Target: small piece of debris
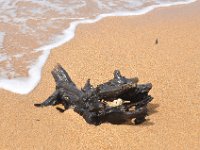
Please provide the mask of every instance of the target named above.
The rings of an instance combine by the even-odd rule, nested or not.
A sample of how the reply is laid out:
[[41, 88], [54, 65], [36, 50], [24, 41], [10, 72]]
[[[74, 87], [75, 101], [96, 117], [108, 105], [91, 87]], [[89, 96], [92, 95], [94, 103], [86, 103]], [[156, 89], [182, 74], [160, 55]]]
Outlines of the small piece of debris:
[[158, 44], [158, 39], [156, 39], [155, 44]]

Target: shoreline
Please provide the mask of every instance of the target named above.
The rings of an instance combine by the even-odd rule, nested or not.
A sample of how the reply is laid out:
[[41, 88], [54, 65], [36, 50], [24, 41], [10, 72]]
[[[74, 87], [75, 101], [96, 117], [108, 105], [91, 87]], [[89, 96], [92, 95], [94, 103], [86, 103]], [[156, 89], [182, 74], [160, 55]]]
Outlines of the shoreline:
[[[42, 71], [42, 79], [37, 87], [32, 92], [27, 95], [20, 95], [6, 91], [0, 90], [1, 99], [0, 122], [1, 122], [0, 129], [0, 149], [15, 149], [16, 145], [20, 149], [92, 149], [96, 147], [99, 149], [165, 149], [198, 149], [200, 145], [200, 133], [199, 129], [200, 119], [199, 99], [200, 89], [200, 78], [199, 74], [200, 66], [200, 22], [199, 11], [200, 1], [186, 5], [182, 5], [165, 8], [159, 8], [147, 14], [140, 16], [118, 17], [105, 18], [99, 22], [92, 24], [81, 25], [77, 28], [75, 37], [69, 42], [53, 50], [52, 51]], [[150, 113], [147, 122], [139, 126], [135, 126], [103, 124], [97, 127], [86, 124], [82, 118], [71, 110], [71, 109], [62, 114], [56, 111], [55, 107], [50, 107], [38, 109], [33, 106], [34, 103], [43, 101], [55, 90], [55, 83], [50, 73], [56, 63], [60, 63], [67, 71], [79, 88], [84, 85], [85, 81], [90, 77], [92, 85], [96, 85], [112, 78], [112, 74], [115, 69], [119, 69], [124, 76], [129, 77], [139, 76], [140, 83], [152, 82], [153, 86], [151, 94], [154, 98], [149, 107]], [[158, 44], [154, 43], [158, 38]]]
[[[41, 47], [34, 49], [35, 53], [43, 53], [39, 55], [35, 64], [30, 65], [28, 70], [24, 70], [19, 68], [14, 68], [15, 71], [22, 75], [22, 77], [15, 78], [9, 79], [0, 78], [0, 88], [12, 92], [19, 94], [27, 94], [33, 91], [40, 81], [41, 79], [41, 74], [43, 67], [47, 60], [52, 49], [55, 49], [69, 42], [73, 39], [78, 26], [86, 24], [96, 23], [99, 21], [108, 17], [116, 17], [139, 16], [147, 14], [157, 9], [162, 8], [172, 7], [182, 5], [187, 5], [195, 2], [198, 0], [191, 0], [187, 2], [174, 2], [173, 4], [165, 3], [159, 5], [155, 5], [149, 6], [145, 8], [131, 12], [120, 12], [104, 14], [101, 14], [92, 19], [90, 19], [78, 20], [70, 23], [68, 28], [63, 31], [62, 30], [62, 35], [58, 35], [55, 39], [57, 39], [57, 37], [62, 37], [62, 40], [55, 40], [55, 42], [49, 45], [45, 45]], [[16, 60], [15, 65], [17, 64], [18, 66], [24, 63], [21, 68], [26, 67], [25, 65], [26, 63], [22, 61], [20, 64]], [[18, 85], [22, 85], [22, 89], [21, 87], [16, 88], [17, 86]], [[33, 75], [34, 71], [36, 73]], [[10, 74], [9, 76], [14, 76]]]

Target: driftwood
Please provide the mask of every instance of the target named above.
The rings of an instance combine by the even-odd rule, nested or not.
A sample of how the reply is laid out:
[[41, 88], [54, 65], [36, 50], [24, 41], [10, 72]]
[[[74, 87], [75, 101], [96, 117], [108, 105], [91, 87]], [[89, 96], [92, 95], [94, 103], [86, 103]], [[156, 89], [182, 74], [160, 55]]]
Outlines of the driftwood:
[[43, 102], [39, 104], [34, 104], [36, 107], [53, 106], [60, 104], [64, 105], [64, 109], [56, 108], [61, 112], [67, 110], [71, 105], [75, 112], [81, 115], [85, 119], [87, 123], [91, 124], [98, 125], [104, 122], [109, 122], [115, 124], [119, 124], [124, 123], [131, 120], [135, 117], [134, 124], [139, 124], [145, 121], [145, 117], [147, 116], [147, 104], [153, 99], [148, 93], [152, 87], [152, 83], [142, 84], [138, 84], [138, 78], [126, 78], [120, 74], [120, 71], [116, 70], [114, 72], [114, 78], [105, 83], [99, 85], [95, 88], [90, 84], [90, 80], [88, 79], [84, 87], [80, 91], [76, 86], [69, 76], [67, 72], [60, 66], [62, 65], [58, 65], [53, 69], [52, 74], [56, 83], [56, 90], [48, 99]]

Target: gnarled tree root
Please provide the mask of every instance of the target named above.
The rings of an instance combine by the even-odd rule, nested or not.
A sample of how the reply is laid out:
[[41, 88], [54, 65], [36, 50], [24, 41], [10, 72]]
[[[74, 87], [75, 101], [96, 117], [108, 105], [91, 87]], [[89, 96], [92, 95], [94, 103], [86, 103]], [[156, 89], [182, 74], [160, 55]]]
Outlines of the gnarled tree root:
[[[145, 121], [145, 117], [147, 116], [147, 105], [153, 98], [148, 94], [152, 87], [152, 83], [142, 84], [138, 84], [138, 78], [127, 78], [121, 75], [119, 70], [114, 70], [114, 78], [105, 83], [99, 85], [95, 88], [90, 84], [90, 80], [87, 80], [86, 84], [81, 90], [77, 88], [75, 84], [71, 79], [67, 72], [60, 66], [62, 65], [58, 65], [53, 69], [52, 74], [56, 83], [56, 90], [48, 99], [43, 102], [39, 104], [33, 104], [37, 107], [54, 106], [60, 104], [64, 105], [64, 109], [56, 108], [61, 112], [63, 112], [72, 106], [73, 106], [75, 112], [81, 115], [85, 119], [87, 123], [91, 124], [98, 125], [104, 122], [109, 122], [115, 124], [119, 124], [124, 123], [131, 120], [135, 118], [135, 124], [139, 124]], [[135, 110], [131, 110], [134, 106]]]

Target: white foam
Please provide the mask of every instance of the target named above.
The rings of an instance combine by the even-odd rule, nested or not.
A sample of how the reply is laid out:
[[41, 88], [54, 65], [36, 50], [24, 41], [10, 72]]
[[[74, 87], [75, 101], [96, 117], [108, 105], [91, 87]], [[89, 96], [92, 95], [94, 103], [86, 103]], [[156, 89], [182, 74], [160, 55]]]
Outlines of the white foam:
[[8, 59], [8, 56], [4, 54], [0, 54], [0, 62], [4, 61]]
[[4, 61], [8, 59], [8, 56], [5, 54], [0, 54], [0, 62]]
[[0, 49], [3, 48], [3, 44], [5, 33], [4, 32], [0, 32]]
[[30, 65], [29, 73], [28, 71], [29, 76], [28, 78], [24, 78], [8, 79], [1, 79], [0, 77], [0, 87], [3, 89], [8, 90], [15, 93], [22, 94], [27, 94], [33, 90], [39, 82], [41, 78], [41, 72], [42, 68], [48, 57], [50, 53], [50, 51], [49, 50], [45, 50], [42, 55], [41, 55], [36, 63], [31, 66]]
[[[107, 13], [101, 14], [95, 17], [95, 19], [84, 19], [82, 18], [78, 20], [71, 22], [69, 28], [63, 31], [62, 35], [55, 37], [55, 41], [52, 43], [48, 45], [43, 46], [34, 50], [38, 51], [42, 51], [42, 54], [36, 62], [31, 65], [29, 71], [28, 70], [29, 77], [25, 78], [20, 78], [10, 79], [0, 78], [0, 88], [21, 94], [26, 94], [32, 91], [36, 86], [39, 82], [41, 78], [41, 72], [42, 68], [46, 61], [50, 53], [50, 50], [59, 46], [69, 41], [75, 36], [75, 32], [76, 28], [79, 24], [85, 24], [94, 23], [102, 19], [103, 18], [111, 16], [129, 16], [146, 14], [156, 8], [161, 7], [168, 7], [174, 5], [186, 4], [197, 1], [195, 0], [187, 0], [183, 1], [173, 2], [168, 1], [164, 2], [158, 1], [153, 5], [140, 9], [133, 11], [120, 11], [113, 13]], [[104, 7], [103, 2], [102, 4], [100, 0], [99, 2], [99, 7]], [[115, 3], [110, 3], [111, 7]], [[85, 3], [81, 4], [84, 5], [84, 4]], [[55, 6], [50, 6], [53, 7]]]

